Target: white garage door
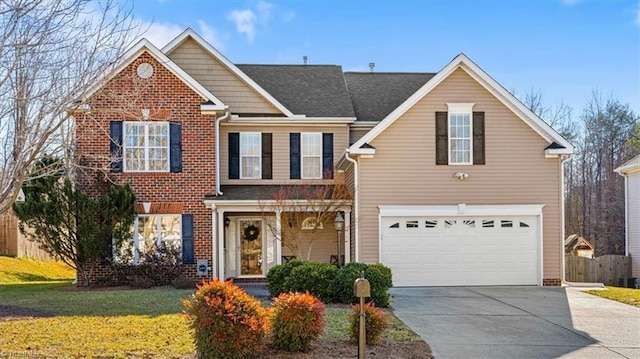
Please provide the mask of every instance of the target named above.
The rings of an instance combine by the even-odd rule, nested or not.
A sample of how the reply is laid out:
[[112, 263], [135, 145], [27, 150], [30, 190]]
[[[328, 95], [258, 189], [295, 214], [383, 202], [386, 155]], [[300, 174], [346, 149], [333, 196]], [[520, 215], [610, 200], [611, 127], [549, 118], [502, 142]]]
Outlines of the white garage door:
[[539, 285], [539, 216], [457, 216], [381, 216], [381, 262], [392, 269], [394, 286], [447, 286], [470, 285]]

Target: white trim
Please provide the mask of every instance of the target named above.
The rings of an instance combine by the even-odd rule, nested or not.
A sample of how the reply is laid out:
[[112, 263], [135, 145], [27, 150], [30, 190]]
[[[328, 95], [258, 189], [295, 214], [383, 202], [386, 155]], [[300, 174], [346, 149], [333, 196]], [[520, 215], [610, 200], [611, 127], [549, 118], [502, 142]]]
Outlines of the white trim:
[[[166, 121], [123, 121], [123, 136], [122, 151], [123, 173], [166, 173], [170, 172], [171, 167], [170, 160], [170, 123]], [[158, 170], [149, 170], [149, 164], [150, 160], [149, 155], [150, 148], [149, 143], [149, 124], [160, 125], [166, 125], [167, 137], [166, 154], [167, 152], [166, 165], [167, 163], [166, 169]], [[142, 125], [144, 129], [144, 144], [142, 147], [144, 151], [144, 169], [138, 170], [127, 170], [126, 151], [128, 149], [132, 149], [132, 147], [126, 145], [127, 141], [127, 125]], [[139, 148], [141, 147], [134, 146], [133, 148]], [[162, 147], [154, 147], [158, 149]]]
[[397, 108], [388, 115], [377, 125], [370, 131], [357, 141], [350, 148], [354, 154], [361, 146], [372, 141], [418, 102], [448, 77], [456, 70], [460, 67], [505, 105], [514, 112], [517, 116], [531, 127], [541, 136], [549, 142], [555, 142], [564, 147], [565, 147], [563, 154], [569, 154], [573, 153], [574, 149], [572, 145], [535, 114], [473, 62], [465, 55], [461, 53], [457, 56], [431, 79]]
[[[239, 175], [240, 179], [261, 179], [262, 177], [262, 132], [239, 132]], [[258, 136], [258, 152], [259, 166], [258, 175], [255, 177], [250, 177], [244, 176], [243, 171], [243, 159], [242, 150], [243, 140], [243, 136]], [[247, 157], [253, 158], [256, 156], [244, 156]]]
[[308, 117], [304, 116], [284, 117], [275, 116], [257, 117], [247, 117], [236, 115], [231, 115], [231, 117], [227, 124], [257, 124], [261, 125], [268, 124], [284, 124], [289, 125], [293, 124], [300, 125], [316, 125], [339, 124], [351, 124], [357, 121], [355, 117]]
[[224, 103], [203, 86], [171, 60], [150, 42], [143, 38], [130, 48], [121, 58], [122, 60], [111, 70], [102, 75], [100, 80], [95, 83], [86, 93], [82, 95], [85, 99], [90, 97], [94, 94], [108, 81], [114, 77], [141, 55], [142, 53], [146, 52], [181, 80], [195, 92], [203, 98], [214, 103], [209, 109], [222, 111], [225, 107]]
[[621, 174], [621, 175], [634, 173], [640, 171], [640, 155], [639, 155], [628, 161], [619, 167], [614, 170], [616, 173]]
[[358, 148], [356, 149], [349, 149], [349, 153], [355, 155], [359, 155], [370, 156], [375, 155], [376, 149], [374, 148]]
[[[226, 273], [225, 272], [225, 262], [226, 260], [224, 250], [224, 246], [225, 236], [221, 236], [220, 234], [225, 233], [224, 222], [224, 211], [222, 211], [218, 208], [216, 211], [217, 217], [216, 216], [217, 232], [217, 246], [218, 270], [216, 276], [221, 280], [225, 280]], [[215, 248], [215, 242], [213, 246]]]
[[382, 205], [378, 206], [380, 215], [383, 216], [494, 216], [507, 215], [511, 216], [542, 215], [542, 208], [546, 205], [542, 204], [514, 205], [478, 205], [461, 204], [457, 205], [430, 206], [410, 205]]
[[180, 34], [165, 46], [161, 49], [167, 55], [172, 52], [189, 37], [190, 37], [216, 59], [248, 85], [251, 87], [266, 100], [288, 117], [294, 117], [294, 114], [256, 83], [223, 55], [219, 52], [191, 28], [188, 28]]

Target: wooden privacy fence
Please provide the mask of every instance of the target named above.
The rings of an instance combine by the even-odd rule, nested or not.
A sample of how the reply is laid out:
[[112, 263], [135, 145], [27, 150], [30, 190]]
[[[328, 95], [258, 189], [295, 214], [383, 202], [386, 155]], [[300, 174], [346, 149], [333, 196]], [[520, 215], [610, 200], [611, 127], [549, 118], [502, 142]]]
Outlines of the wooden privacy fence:
[[566, 272], [565, 279], [570, 282], [580, 282], [601, 283], [611, 286], [618, 286], [620, 278], [631, 276], [631, 257], [620, 255], [604, 255], [593, 259], [589, 258], [574, 256], [566, 256], [566, 261], [565, 268]]
[[34, 242], [28, 240], [18, 229], [18, 220], [14, 214], [10, 212], [0, 215], [0, 255], [19, 257], [28, 257], [43, 260], [49, 260], [52, 258]]

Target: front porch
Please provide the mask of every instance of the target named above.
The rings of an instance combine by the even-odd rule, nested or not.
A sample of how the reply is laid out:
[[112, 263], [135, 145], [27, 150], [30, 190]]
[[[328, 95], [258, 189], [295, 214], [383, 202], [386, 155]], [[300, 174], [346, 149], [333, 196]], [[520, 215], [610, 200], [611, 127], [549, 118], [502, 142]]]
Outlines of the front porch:
[[[350, 232], [351, 206], [350, 201], [332, 202], [323, 199], [308, 201], [292, 198], [286, 200], [286, 207], [264, 195], [279, 186], [258, 186], [263, 199], [255, 192], [248, 191], [243, 185], [241, 191], [223, 191], [224, 196], [210, 197], [204, 203], [212, 210], [213, 276], [226, 279], [258, 280], [265, 277], [271, 268], [294, 258], [313, 261], [338, 264], [338, 257], [341, 265], [350, 262], [351, 256]], [[340, 230], [336, 230], [336, 219], [338, 219]]]

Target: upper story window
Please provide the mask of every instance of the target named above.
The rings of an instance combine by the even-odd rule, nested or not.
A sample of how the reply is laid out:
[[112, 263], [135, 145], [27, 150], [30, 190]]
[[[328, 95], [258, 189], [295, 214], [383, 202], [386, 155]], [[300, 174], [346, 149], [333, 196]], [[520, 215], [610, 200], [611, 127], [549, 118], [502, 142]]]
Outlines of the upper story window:
[[323, 153], [322, 144], [322, 133], [301, 133], [301, 157], [302, 179], [317, 179], [322, 178], [322, 157]]
[[485, 116], [484, 112], [473, 112], [474, 103], [447, 103], [448, 108], [448, 112], [436, 112], [436, 165], [485, 165], [485, 143], [484, 122]]
[[123, 157], [124, 171], [129, 172], [169, 172], [169, 122], [124, 122], [124, 136]]
[[468, 104], [448, 104], [449, 112], [448, 110], [449, 146], [449, 164], [461, 164], [465, 165], [472, 164], [472, 108], [473, 104]]
[[261, 152], [262, 148], [261, 139], [261, 133], [240, 133], [240, 157], [241, 161], [240, 168], [240, 178], [245, 179], [261, 179]]

